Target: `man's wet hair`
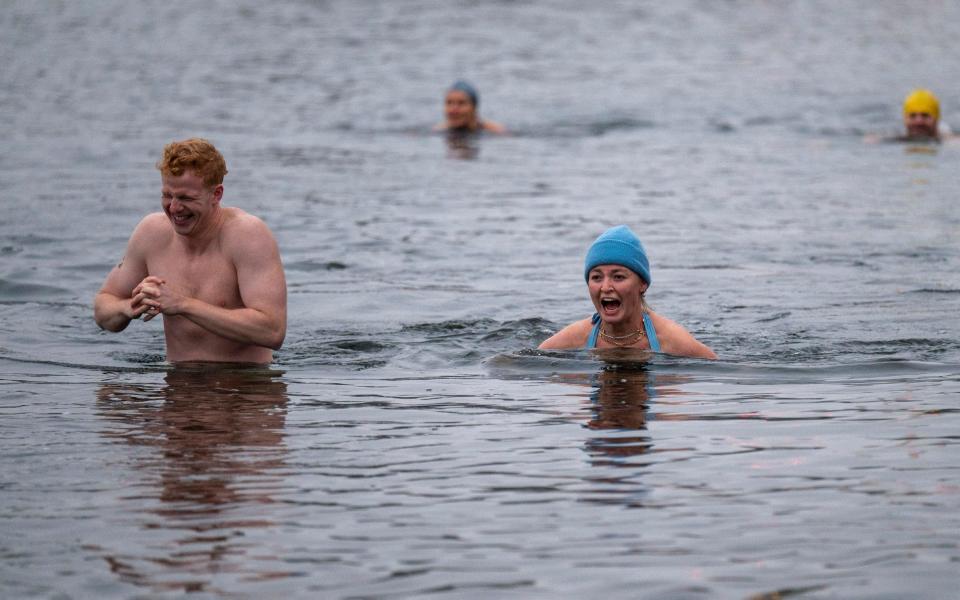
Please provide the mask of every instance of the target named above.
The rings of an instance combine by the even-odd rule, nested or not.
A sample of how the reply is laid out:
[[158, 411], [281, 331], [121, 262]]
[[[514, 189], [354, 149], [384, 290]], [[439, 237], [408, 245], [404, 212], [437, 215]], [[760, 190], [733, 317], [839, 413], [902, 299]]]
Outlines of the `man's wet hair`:
[[189, 169], [202, 178], [205, 185], [212, 187], [222, 184], [224, 177], [228, 173], [224, 158], [211, 142], [201, 138], [190, 138], [185, 140], [171, 142], [164, 147], [163, 156], [156, 166], [163, 175], [180, 176]]

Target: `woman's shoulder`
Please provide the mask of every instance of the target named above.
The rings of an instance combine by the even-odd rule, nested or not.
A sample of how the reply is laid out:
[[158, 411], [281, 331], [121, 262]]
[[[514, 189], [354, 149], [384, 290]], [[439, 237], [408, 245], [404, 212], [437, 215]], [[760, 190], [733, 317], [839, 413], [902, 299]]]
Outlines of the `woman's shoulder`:
[[686, 331], [681, 325], [669, 318], [651, 310], [647, 310], [647, 313], [656, 329], [658, 334], [660, 334], [662, 329], [664, 334], [675, 333], [677, 330]]
[[716, 359], [716, 355], [711, 349], [699, 341], [680, 324], [650, 310], [648, 313], [655, 328], [662, 352], [674, 355]]
[[592, 328], [592, 321], [589, 317], [575, 322], [568, 325], [539, 345], [539, 349], [573, 349], [585, 347]]
[[492, 133], [502, 134], [507, 132], [506, 127], [499, 123], [493, 121], [485, 120], [480, 121], [480, 128], [484, 131]]

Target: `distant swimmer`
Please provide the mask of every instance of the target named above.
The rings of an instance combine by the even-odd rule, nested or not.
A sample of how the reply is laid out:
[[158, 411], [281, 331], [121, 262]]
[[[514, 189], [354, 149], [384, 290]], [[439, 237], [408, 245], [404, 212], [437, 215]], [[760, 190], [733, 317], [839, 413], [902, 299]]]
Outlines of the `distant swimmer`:
[[941, 133], [939, 129], [940, 108], [937, 97], [930, 90], [918, 89], [912, 92], [905, 98], [903, 106], [903, 115], [905, 131], [905, 138], [909, 140], [918, 139], [939, 139]]
[[479, 132], [506, 133], [506, 128], [502, 125], [492, 121], [480, 119], [478, 112], [479, 95], [475, 87], [461, 80], [454, 83], [446, 92], [445, 97], [444, 109], [445, 121], [436, 125], [433, 130], [454, 133], [475, 133]]
[[172, 362], [207, 361], [267, 364], [273, 360], [272, 350], [280, 349], [286, 333], [286, 284], [278, 247], [270, 230], [262, 220], [237, 208], [221, 206], [227, 168], [221, 153], [208, 141], [196, 138], [168, 143], [157, 166], [161, 174], [161, 211], [146, 216], [132, 232], [124, 257], [108, 275], [94, 302], [94, 317], [99, 327], [116, 333], [125, 329], [133, 319], [149, 320], [162, 313], [167, 359]]
[[584, 271], [590, 297], [596, 311], [593, 317], [572, 323], [542, 343], [539, 349], [614, 348], [644, 349], [680, 356], [715, 359], [716, 355], [710, 348], [697, 340], [679, 324], [654, 312], [645, 302], [645, 294], [651, 282], [649, 263], [645, 249], [636, 235], [625, 224], [607, 230], [596, 239], [587, 252]]
[[940, 121], [940, 107], [938, 98], [930, 91], [925, 89], [915, 89], [904, 100], [902, 109], [904, 130], [902, 134], [886, 137], [875, 135], [866, 136], [867, 141], [874, 142], [880, 141], [903, 142], [940, 142], [952, 137], [949, 126]]

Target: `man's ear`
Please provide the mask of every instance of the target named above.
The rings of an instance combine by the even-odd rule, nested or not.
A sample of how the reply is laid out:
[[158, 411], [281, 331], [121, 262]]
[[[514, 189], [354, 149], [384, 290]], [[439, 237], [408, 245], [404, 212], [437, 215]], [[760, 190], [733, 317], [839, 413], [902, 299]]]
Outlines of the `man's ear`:
[[224, 189], [222, 184], [218, 184], [220, 185], [215, 186], [213, 190], [213, 197], [215, 203], [219, 203], [222, 198]]

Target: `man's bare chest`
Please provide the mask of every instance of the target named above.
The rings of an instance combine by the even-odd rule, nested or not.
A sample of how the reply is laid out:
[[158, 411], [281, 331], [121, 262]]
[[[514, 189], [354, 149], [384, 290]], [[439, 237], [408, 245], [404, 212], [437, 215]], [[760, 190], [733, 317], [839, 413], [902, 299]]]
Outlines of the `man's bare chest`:
[[239, 305], [239, 288], [235, 266], [229, 258], [222, 253], [212, 252], [199, 255], [189, 255], [179, 252], [169, 251], [160, 253], [152, 257], [148, 257], [147, 264], [149, 274], [161, 277], [174, 290], [183, 295], [224, 307]]

